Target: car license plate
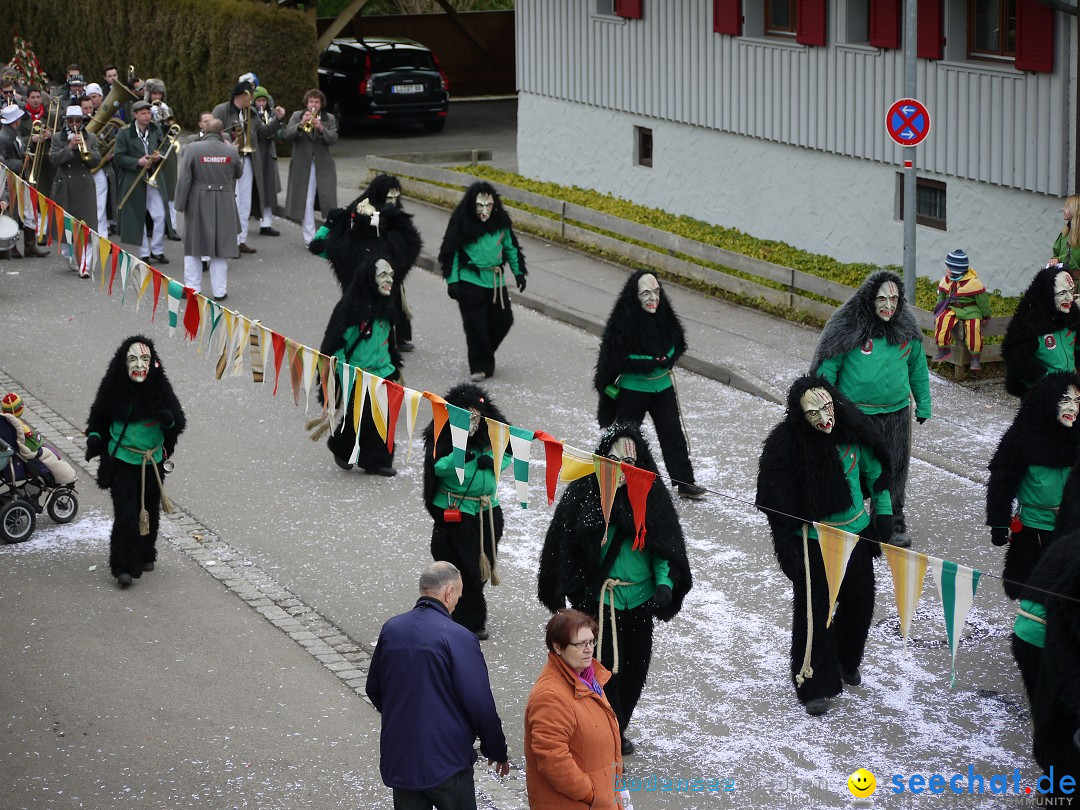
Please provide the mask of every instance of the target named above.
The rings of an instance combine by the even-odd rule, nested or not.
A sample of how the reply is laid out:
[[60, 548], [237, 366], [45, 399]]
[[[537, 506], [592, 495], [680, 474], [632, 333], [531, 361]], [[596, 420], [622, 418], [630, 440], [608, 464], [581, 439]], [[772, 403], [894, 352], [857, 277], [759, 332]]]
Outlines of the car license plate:
[[391, 89], [392, 93], [399, 94], [415, 94], [424, 92], [424, 85], [420, 84], [409, 84], [407, 85], [394, 85]]

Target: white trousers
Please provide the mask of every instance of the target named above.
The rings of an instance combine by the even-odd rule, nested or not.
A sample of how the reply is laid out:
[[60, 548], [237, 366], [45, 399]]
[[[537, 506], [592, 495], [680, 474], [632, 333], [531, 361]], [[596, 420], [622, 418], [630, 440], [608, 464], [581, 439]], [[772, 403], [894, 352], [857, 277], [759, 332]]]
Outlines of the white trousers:
[[159, 190], [147, 185], [146, 190], [146, 209], [150, 216], [153, 224], [149, 244], [144, 226], [140, 252], [140, 257], [145, 259], [149, 255], [163, 255], [164, 247], [165, 221], [165, 206]]
[[[227, 293], [227, 260], [220, 258], [209, 258], [209, 267], [210, 283], [213, 296], [220, 297]], [[198, 292], [202, 292], [202, 257], [186, 255], [184, 259], [184, 284]]]
[[96, 229], [102, 236], [107, 236], [108, 232], [107, 200], [108, 192], [108, 178], [103, 168], [93, 175], [95, 181], [97, 208], [97, 224]]
[[236, 182], [235, 190], [237, 210], [240, 222], [240, 230], [237, 238], [238, 244], [246, 243], [248, 232], [248, 222], [251, 210], [253, 179], [253, 159], [248, 155], [244, 159], [244, 167], [242, 175]]
[[262, 213], [260, 224], [260, 227], [271, 227], [273, 222], [273, 211], [272, 207], [264, 207]]
[[316, 172], [314, 160], [313, 159], [310, 167], [304, 212], [304, 216], [302, 222], [302, 233], [304, 244], [307, 245], [314, 239], [316, 231], [314, 223], [314, 205], [317, 189]]

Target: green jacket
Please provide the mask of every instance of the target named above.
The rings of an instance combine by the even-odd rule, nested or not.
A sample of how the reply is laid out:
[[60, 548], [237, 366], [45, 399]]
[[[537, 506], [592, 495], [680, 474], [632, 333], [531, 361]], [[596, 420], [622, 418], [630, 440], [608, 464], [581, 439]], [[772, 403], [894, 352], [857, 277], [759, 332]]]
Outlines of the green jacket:
[[[857, 534], [869, 525], [870, 517], [865, 508], [863, 492], [864, 481], [867, 490], [872, 491], [873, 485], [882, 473], [881, 463], [869, 447], [861, 445], [842, 445], [837, 448], [852, 497], [852, 506], [842, 512], [831, 515], [817, 522], [833, 525], [847, 532]], [[893, 515], [890, 491], [884, 490], [871, 496], [876, 513], [886, 515]], [[818, 536], [813, 524], [808, 525], [808, 536], [814, 539]]]
[[[499, 505], [497, 494], [498, 478], [493, 468], [481, 470], [477, 466], [477, 460], [481, 455], [493, 459], [493, 454], [490, 448], [473, 458], [466, 461], [464, 465], [464, 481], [459, 483], [452, 452], [437, 459], [434, 465], [435, 473], [438, 480], [438, 488], [433, 500], [434, 506], [441, 509], [456, 507], [462, 512], [471, 515], [476, 515], [481, 509], [480, 501], [473, 500], [463, 500], [461, 496], [477, 497], [489, 496], [493, 507]], [[510, 454], [504, 454], [502, 461], [502, 469], [506, 468], [512, 461]]]
[[[447, 280], [448, 285], [461, 281], [490, 289], [506, 286], [503, 274], [492, 269], [507, 264], [515, 275], [520, 275], [517, 249], [514, 244], [509, 229], [502, 229], [495, 232], [483, 235], [454, 254], [453, 266]], [[461, 264], [461, 251], [467, 255], [467, 264]]]
[[1054, 242], [1052, 247], [1053, 255], [1057, 257], [1059, 261], [1063, 263], [1066, 269], [1075, 275], [1080, 272], [1080, 248], [1075, 250], [1071, 250], [1068, 244], [1068, 238], [1066, 233], [1060, 233]]
[[[390, 324], [388, 320], [379, 318], [372, 322], [372, 333], [368, 338], [359, 339], [360, 331], [358, 326], [354, 325], [347, 328], [344, 334], [345, 346], [333, 354], [340, 360], [382, 378], [390, 378], [395, 370], [389, 350]], [[351, 351], [347, 356], [346, 351], [351, 347]], [[339, 376], [341, 370], [339, 365]]]
[[1066, 480], [1070, 472], [1070, 467], [1049, 467], [1037, 465], [1030, 465], [1019, 485], [1016, 496], [1020, 506], [1020, 518], [1024, 526], [1045, 530], [1052, 530], [1056, 527], [1057, 510], [1060, 505]]
[[[613, 523], [607, 530], [608, 543], [620, 543], [619, 550], [607, 577], [636, 584], [615, 587], [612, 592], [614, 596], [614, 605], [617, 610], [629, 610], [640, 606], [650, 599], [658, 586], [665, 585], [672, 589], [675, 585], [669, 576], [669, 561], [654, 556], [647, 550], [633, 550], [632, 537], [619, 535]], [[604, 605], [609, 605], [612, 597], [605, 596]], [[596, 601], [600, 601], [599, 594]]]
[[[143, 460], [143, 455], [125, 448], [135, 448], [142, 451], [154, 449], [152, 458], [155, 463], [161, 462], [164, 454], [163, 449], [164, 436], [163, 427], [157, 419], [128, 423], [125, 432], [125, 422], [118, 420], [111, 422], [109, 430], [109, 438], [106, 451], [120, 461], [139, 466]], [[91, 432], [88, 436], [98, 436], [97, 432]]]
[[[1019, 613], [1014, 621], [1013, 631], [1020, 639], [1039, 648], [1043, 648], [1045, 644], [1046, 625]], [[1045, 620], [1046, 610], [1042, 604], [1026, 599], [1021, 599], [1019, 608], [1027, 613]]]
[[844, 393], [866, 414], [892, 413], [909, 406], [909, 395], [915, 395], [916, 417], [931, 418], [931, 406], [928, 366], [921, 346], [907, 341], [895, 346], [882, 337], [867, 341], [868, 345], [857, 347], [843, 354], [828, 358], [822, 362], [816, 373], [835, 385]]
[[[627, 372], [620, 374], [616, 381], [617, 386], [622, 389], [648, 393], [656, 393], [665, 390], [673, 386], [672, 376], [668, 368], [658, 366], [647, 372]], [[631, 354], [628, 359], [635, 360], [649, 359], [646, 355]], [[670, 358], [674, 355], [676, 347], [672, 346], [665, 355]]]
[[1076, 372], [1075, 351], [1077, 336], [1071, 329], [1065, 328], [1050, 334], [1037, 337], [1038, 344], [1034, 356], [1036, 361], [1044, 367], [1047, 375], [1057, 372]]

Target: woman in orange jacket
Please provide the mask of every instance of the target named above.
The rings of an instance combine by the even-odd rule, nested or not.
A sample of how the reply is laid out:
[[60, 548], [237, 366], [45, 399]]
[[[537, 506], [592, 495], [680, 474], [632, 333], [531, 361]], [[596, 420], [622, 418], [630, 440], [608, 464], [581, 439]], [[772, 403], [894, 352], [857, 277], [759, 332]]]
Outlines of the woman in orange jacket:
[[[577, 610], [565, 609], [557, 612], [548, 623], [546, 633], [548, 661], [532, 689], [525, 711], [525, 741], [526, 777], [529, 805], [532, 810], [561, 810], [565, 808], [615, 808], [624, 806], [616, 792], [616, 782], [622, 775], [621, 737], [618, 722], [604, 694], [603, 685], [611, 676], [609, 670], [593, 658], [598, 627], [595, 619]], [[623, 800], [630, 796], [623, 791]]]

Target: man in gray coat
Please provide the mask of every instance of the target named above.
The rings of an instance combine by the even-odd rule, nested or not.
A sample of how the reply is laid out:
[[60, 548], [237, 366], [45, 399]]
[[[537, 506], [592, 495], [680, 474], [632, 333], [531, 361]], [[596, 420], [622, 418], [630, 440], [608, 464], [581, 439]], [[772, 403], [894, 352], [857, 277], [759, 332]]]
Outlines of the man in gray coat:
[[[258, 251], [246, 243], [254, 195], [260, 200], [266, 198], [260, 174], [254, 169], [260, 162], [258, 138], [254, 137], [244, 148], [250, 153], [238, 155], [244, 170], [240, 181], [236, 184], [235, 201], [240, 223], [240, 228], [237, 238], [240, 253], [253, 254]], [[233, 89], [230, 99], [215, 106], [212, 112], [214, 118], [223, 122], [225, 132], [230, 133], [234, 142], [241, 138], [246, 142], [248, 134], [256, 131], [251, 104], [255, 87], [248, 81], [240, 81]]]
[[[100, 159], [100, 155], [96, 136], [84, 130], [84, 117], [80, 106], [73, 105], [66, 108], [64, 124], [51, 140], [49, 159], [56, 170], [50, 197], [76, 222], [83, 221], [94, 229], [98, 228], [97, 192], [94, 178], [90, 170]], [[60, 244], [60, 253], [68, 258], [71, 269], [78, 271], [80, 278], [90, 278], [89, 264], [91, 255], [89, 249], [84, 250], [80, 262], [76, 257], [73, 243]]]
[[225, 143], [222, 136], [223, 123], [215, 118], [208, 123], [202, 140], [190, 143], [184, 152], [179, 170], [176, 197], [176, 208], [184, 214], [184, 285], [201, 293], [202, 266], [200, 257], [209, 256], [209, 269], [212, 292], [215, 301], [225, 300], [227, 292], [227, 259], [240, 257], [237, 237], [241, 226], [235, 204], [235, 185], [245, 169], [235, 146]]
[[293, 113], [284, 131], [285, 140], [293, 142], [293, 150], [290, 164], [285, 206], [287, 218], [301, 222], [304, 244], [308, 245], [315, 237], [314, 208], [317, 203], [324, 220], [337, 205], [336, 190], [336, 168], [328, 148], [338, 140], [337, 123], [333, 115], [324, 111], [326, 97], [321, 91], [314, 89], [306, 93], [304, 99], [305, 108]]

